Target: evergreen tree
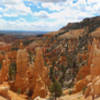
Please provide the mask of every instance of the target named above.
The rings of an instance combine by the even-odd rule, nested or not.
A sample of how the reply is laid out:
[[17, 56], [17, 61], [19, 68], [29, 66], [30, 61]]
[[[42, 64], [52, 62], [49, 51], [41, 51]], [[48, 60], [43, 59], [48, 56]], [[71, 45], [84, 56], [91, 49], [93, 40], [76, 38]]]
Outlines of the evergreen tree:
[[56, 79], [51, 85], [49, 89], [49, 90], [51, 93], [51, 94], [55, 99], [56, 100], [56, 98], [61, 96], [62, 94], [62, 88], [60, 84]]
[[15, 80], [16, 72], [16, 64], [17, 63], [13, 62], [10, 64], [9, 71], [9, 79], [11, 80]]
[[0, 63], [0, 70], [2, 67], [2, 63]]

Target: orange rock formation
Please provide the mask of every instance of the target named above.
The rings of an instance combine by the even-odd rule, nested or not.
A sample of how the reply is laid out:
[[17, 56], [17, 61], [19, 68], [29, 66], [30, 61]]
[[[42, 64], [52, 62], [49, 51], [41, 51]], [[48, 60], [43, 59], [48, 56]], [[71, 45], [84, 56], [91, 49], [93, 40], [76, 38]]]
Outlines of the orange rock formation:
[[[90, 96], [88, 95], [92, 95], [93, 99], [95, 96], [100, 96], [100, 66], [99, 68], [100, 64], [100, 53], [99, 44], [100, 42], [98, 40], [94, 39], [89, 53], [88, 65], [87, 67], [83, 67], [80, 71], [78, 75], [82, 75], [85, 77], [81, 77], [83, 78], [77, 82], [76, 82], [75, 86], [73, 90], [73, 92], [78, 92], [82, 90], [83, 88], [87, 87], [85, 93], [85, 97]], [[77, 79], [80, 79], [78, 76]], [[87, 69], [89, 70], [86, 70]]]
[[28, 53], [26, 49], [22, 48], [23, 47], [21, 43], [21, 47], [17, 52], [17, 57], [16, 61], [17, 67], [16, 79], [12, 85], [11, 83], [11, 88], [15, 91], [21, 90], [20, 91], [20, 92], [26, 94], [30, 96], [32, 96], [33, 99], [38, 96], [43, 97], [47, 96], [48, 92], [48, 86], [50, 83], [50, 81], [48, 75], [48, 70], [46, 66], [44, 64], [43, 52], [42, 48], [36, 48], [36, 53], [35, 62], [31, 64], [29, 64], [29, 57]]
[[43, 52], [41, 48], [37, 48], [36, 51], [36, 55], [34, 67], [33, 71], [34, 75], [33, 74], [34, 80], [34, 92], [32, 98], [35, 98], [37, 96], [43, 97], [47, 96], [48, 91], [48, 87], [46, 86], [48, 86], [50, 82], [48, 76], [48, 70], [46, 66], [44, 65]]
[[20, 92], [25, 92], [26, 89], [28, 84], [30, 84], [28, 82], [28, 78], [26, 76], [26, 72], [29, 66], [29, 57], [26, 49], [23, 49], [22, 42], [20, 45], [20, 48], [17, 52], [17, 57], [16, 61], [17, 69], [16, 77], [15, 84], [16, 89], [22, 91]]
[[3, 81], [8, 81], [8, 73], [10, 64], [10, 60], [9, 60], [7, 55], [6, 55], [4, 60], [3, 61], [1, 70], [0, 77], [0, 83], [5, 82]]

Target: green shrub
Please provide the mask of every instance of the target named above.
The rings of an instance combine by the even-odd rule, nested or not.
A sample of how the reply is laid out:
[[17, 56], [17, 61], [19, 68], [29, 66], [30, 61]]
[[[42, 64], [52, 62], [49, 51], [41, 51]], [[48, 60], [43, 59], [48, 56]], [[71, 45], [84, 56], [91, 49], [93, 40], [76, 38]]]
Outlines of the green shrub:
[[56, 82], [53, 82], [49, 89], [49, 90], [51, 93], [51, 94], [55, 99], [56, 100], [56, 98], [61, 96], [62, 94], [62, 88], [59, 82], [58, 81], [54, 81]]
[[13, 62], [10, 64], [9, 71], [9, 80], [15, 80], [16, 74], [16, 64], [17, 63]]
[[0, 70], [2, 67], [2, 63], [0, 63]]
[[19, 87], [17, 90], [18, 95], [19, 94], [21, 94], [21, 89]]
[[88, 87], [84, 87], [82, 90], [82, 94], [84, 94], [87, 88]]
[[72, 94], [72, 90], [69, 90], [68, 93], [70, 96]]

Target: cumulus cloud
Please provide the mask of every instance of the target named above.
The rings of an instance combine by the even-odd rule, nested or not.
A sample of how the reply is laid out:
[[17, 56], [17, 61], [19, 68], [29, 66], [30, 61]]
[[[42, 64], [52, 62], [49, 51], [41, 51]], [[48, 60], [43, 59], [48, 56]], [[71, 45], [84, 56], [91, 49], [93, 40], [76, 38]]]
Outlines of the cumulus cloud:
[[5, 15], [9, 16], [12, 15], [10, 16], [20, 15], [21, 13], [21, 15], [29, 13], [32, 13], [31, 9], [29, 8], [31, 7], [27, 7], [25, 6], [23, 1], [21, 0], [0, 0], [1, 7], [2, 6], [4, 6], [4, 8], [2, 8], [1, 12]]
[[18, 15], [14, 13], [6, 13], [4, 14], [3, 15], [3, 16], [10, 17], [17, 17]]
[[60, 2], [59, 4], [55, 3], [57, 4], [51, 3], [42, 3], [42, 7], [45, 8], [47, 8], [51, 10], [59, 11], [65, 8], [64, 6], [61, 6]]
[[11, 5], [13, 5], [11, 4], [15, 5], [20, 2], [22, 1], [20, 0], [0, 0], [1, 5], [2, 4], [6, 4], [9, 5], [7, 4]]
[[[52, 30], [57, 30], [63, 26], [69, 23], [70, 22], [75, 22], [80, 21], [84, 18], [89, 17], [96, 16], [97, 13], [99, 16], [100, 10], [100, 0], [0, 0], [0, 29], [7, 29], [12, 30], [16, 29], [21, 30], [21, 29], [26, 30], [49, 30], [54, 31]], [[6, 17], [11, 17], [9, 18], [16, 17], [17, 19], [18, 20], [9, 21], [6, 19], [3, 18]], [[28, 6], [24, 3], [26, 2], [29, 3], [30, 6]]]
[[48, 18], [49, 17], [49, 13], [48, 13], [45, 11], [39, 11], [41, 12], [36, 12], [35, 11], [34, 16], [42, 18]]
[[[0, 30], [3, 30], [1, 29], [6, 30], [26, 30], [27, 32], [27, 30], [31, 31], [35, 30], [42, 31], [40, 30], [47, 31], [51, 31], [53, 29], [54, 31], [56, 27], [57, 29], [57, 26], [55, 26], [56, 24], [55, 22], [52, 26], [52, 22], [48, 23], [50, 22], [45, 22], [41, 20], [42, 21], [32, 22], [27, 22], [26, 20], [22, 19], [21, 19], [14, 21], [8, 21], [8, 22], [2, 19], [0, 19], [0, 23], [1, 21], [0, 26]], [[48, 27], [50, 28], [45, 28]]]
[[46, 2], [51, 3], [49, 2], [56, 3], [61, 2], [65, 2], [67, 0], [30, 0], [28, 1], [39, 2]]

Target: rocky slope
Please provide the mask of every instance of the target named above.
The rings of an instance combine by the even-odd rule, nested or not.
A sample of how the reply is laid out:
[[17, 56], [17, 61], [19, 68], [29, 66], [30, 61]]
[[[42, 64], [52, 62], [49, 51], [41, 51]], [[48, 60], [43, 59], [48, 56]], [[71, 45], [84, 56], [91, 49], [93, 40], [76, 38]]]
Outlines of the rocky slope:
[[99, 20], [100, 22], [100, 17], [98, 16], [99, 17], [87, 18], [80, 22], [76, 23], [70, 23], [59, 30], [55, 32], [51, 32], [50, 34], [58, 36], [60, 36], [60, 35], [64, 37], [62, 38], [76, 38], [82, 35], [87, 32], [87, 33], [91, 33], [95, 31], [96, 31], [97, 28], [99, 32], [100, 27], [100, 23]]
[[[100, 17], [96, 17], [92, 18], [88, 18], [78, 23], [71, 23], [59, 30], [55, 32], [49, 33], [45, 35], [39, 36], [32, 36], [24, 37], [23, 39], [19, 39], [11, 37], [11, 41], [7, 40], [6, 36], [1, 36], [4, 38], [1, 43], [2, 44], [3, 44], [3, 42], [6, 49], [8, 45], [6, 42], [8, 41], [10, 45], [9, 49], [5, 50], [2, 46], [0, 52], [0, 64], [1, 68], [0, 73], [0, 87], [2, 87], [1, 85], [5, 86], [4, 82], [8, 82], [7, 83], [10, 88], [10, 89], [6, 90], [5, 96], [1, 90], [0, 95], [1, 96], [5, 99], [7, 99], [9, 94], [10, 94], [10, 100], [16, 100], [16, 99], [18, 95], [19, 100], [24, 100], [33, 99], [36, 97], [40, 96], [40, 98], [45, 98], [49, 93], [48, 88], [52, 82], [52, 78], [55, 78], [61, 85], [63, 90], [66, 90], [65, 97], [62, 97], [63, 100], [69, 99], [71, 100], [75, 97], [74, 93], [77, 93], [76, 98], [77, 99], [80, 94], [78, 93], [83, 91], [84, 90], [84, 94], [82, 94], [82, 100], [86, 100], [85, 96], [86, 97], [95, 97], [95, 95], [99, 95], [100, 92], [99, 92], [98, 88], [100, 88], [99, 79], [100, 81], [100, 67], [99, 69], [100, 64], [99, 59], [100, 61], [100, 45], [99, 47], [100, 41], [100, 32], [99, 34], [100, 26]], [[68, 95], [69, 93], [69, 89], [67, 88], [72, 88], [70, 93], [73, 93], [72, 97]], [[23, 93], [24, 97], [21, 95]], [[85, 87], [86, 89], [85, 91], [84, 89]]]

